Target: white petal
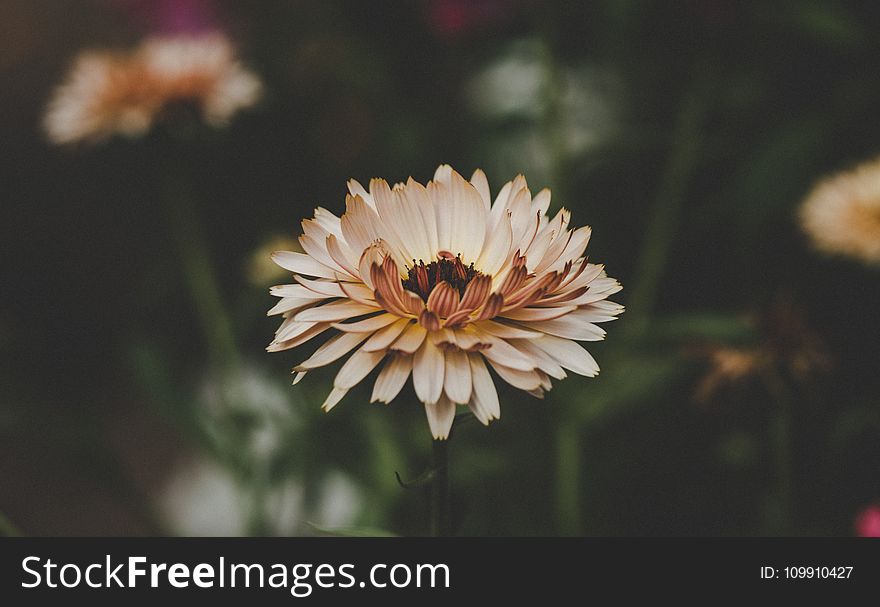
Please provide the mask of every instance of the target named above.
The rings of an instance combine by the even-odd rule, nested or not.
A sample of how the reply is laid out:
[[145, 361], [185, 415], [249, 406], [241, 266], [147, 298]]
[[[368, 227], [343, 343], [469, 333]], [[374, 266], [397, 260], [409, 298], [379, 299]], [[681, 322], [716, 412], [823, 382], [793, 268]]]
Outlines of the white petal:
[[373, 333], [395, 322], [399, 317], [389, 313], [385, 313], [359, 321], [351, 323], [333, 323], [333, 327], [346, 332], [364, 332]]
[[532, 344], [532, 340], [522, 339], [515, 339], [510, 341], [511, 345], [522, 352], [535, 362], [536, 368], [549, 376], [560, 380], [566, 378], [567, 374], [556, 360], [544, 351]]
[[584, 320], [583, 316], [578, 316], [577, 311], [555, 319], [528, 323], [528, 327], [532, 329], [560, 337], [581, 341], [599, 341], [603, 340], [606, 334], [604, 330], [588, 321]]
[[458, 348], [445, 351], [445, 363], [444, 390], [449, 399], [458, 404], [467, 404], [471, 398], [472, 384], [471, 370], [467, 354]]
[[292, 272], [309, 276], [313, 276], [333, 279], [337, 275], [332, 268], [321, 263], [315, 259], [303, 253], [286, 251], [277, 251], [271, 254], [272, 260], [281, 267]]
[[562, 367], [584, 376], [593, 377], [599, 373], [599, 367], [594, 358], [581, 346], [575, 342], [567, 339], [546, 335], [530, 342], [548, 354]]
[[374, 312], [382, 311], [380, 308], [355, 302], [348, 300], [340, 300], [316, 307], [310, 308], [299, 313], [294, 317], [299, 321], [321, 321], [334, 322], [348, 319]]
[[495, 277], [510, 257], [513, 237], [510, 219], [505, 215], [486, 235], [484, 247], [475, 265], [481, 272]]
[[437, 232], [437, 236], [438, 250], [452, 251], [452, 243], [453, 219], [451, 206], [449, 203], [450, 195], [450, 189], [444, 184], [437, 181], [430, 183], [427, 189], [430, 198], [435, 212], [435, 221]]
[[375, 383], [371, 399], [371, 403], [377, 401], [387, 403], [391, 402], [397, 395], [406, 383], [412, 369], [413, 356], [399, 354], [391, 356], [384, 366]]
[[292, 385], [296, 385], [297, 384], [304, 378], [307, 373], [306, 371], [299, 371], [301, 372], [296, 372], [296, 373], [293, 380]]
[[491, 207], [491, 199], [489, 185], [485, 173], [480, 169], [476, 169], [473, 174], [470, 180], [471, 183], [479, 193], [483, 202], [484, 210], [488, 213]]
[[490, 347], [482, 351], [483, 356], [493, 362], [512, 368], [524, 371], [531, 371], [535, 366], [534, 362], [504, 340], [479, 330], [475, 326], [474, 330], [481, 342], [490, 344]]
[[285, 336], [283, 340], [277, 338], [265, 349], [269, 352], [276, 352], [296, 347], [305, 343], [330, 328], [330, 323], [303, 323], [306, 324], [312, 324], [315, 325], [305, 331], [294, 336]]
[[302, 308], [315, 305], [319, 300], [303, 298], [289, 297], [282, 298], [277, 304], [267, 311], [267, 316], [271, 316], [294, 311], [298, 312]]
[[501, 314], [502, 317], [514, 320], [531, 322], [548, 320], [560, 317], [570, 313], [577, 309], [575, 305], [566, 305], [557, 307], [525, 307], [506, 311]]
[[[341, 290], [339, 295], [329, 294], [311, 290], [300, 284], [286, 284], [273, 286], [269, 290], [271, 295], [277, 297], [308, 299], [316, 300], [325, 299], [329, 297], [342, 297]], [[318, 281], [313, 282], [322, 282], [322, 284], [333, 285], [338, 289], [338, 285], [334, 282]], [[296, 280], [307, 280], [297, 276]]]
[[342, 333], [335, 336], [318, 348], [312, 356], [301, 364], [294, 368], [297, 371], [309, 370], [329, 364], [333, 362], [350, 351], [367, 338], [367, 334], [361, 333]]
[[472, 397], [472, 401], [475, 407], [483, 412], [483, 417], [487, 420], [482, 423], [487, 423], [492, 419], [497, 419], [501, 416], [500, 405], [495, 386], [483, 359], [481, 355], [477, 353], [471, 353], [468, 356], [472, 374], [473, 392]]
[[534, 196], [531, 205], [532, 214], [546, 215], [551, 201], [551, 192], [548, 188], [544, 188]]
[[442, 440], [447, 438], [452, 427], [454, 420], [457, 406], [444, 396], [433, 404], [425, 404], [426, 413], [433, 438], [435, 439]]
[[474, 323], [474, 326], [487, 333], [503, 339], [528, 338], [540, 337], [541, 333], [536, 331], [532, 331], [522, 327], [514, 326], [497, 322], [493, 320], [487, 320]]
[[350, 389], [356, 385], [379, 364], [385, 356], [385, 352], [366, 352], [361, 348], [356, 352], [343, 364], [334, 381], [334, 387], [344, 389]]
[[465, 263], [475, 262], [479, 257], [482, 250], [485, 237], [487, 215], [480, 196], [476, 189], [459, 174], [454, 172], [451, 181], [451, 207], [448, 212], [452, 213], [452, 231], [450, 237], [450, 251], [455, 255], [460, 253]]
[[515, 369], [499, 364], [488, 358], [490, 364], [493, 368], [504, 381], [517, 388], [528, 391], [540, 387], [541, 383], [541, 378], [538, 371], [532, 370], [527, 371]]
[[390, 349], [406, 353], [412, 354], [417, 351], [425, 340], [427, 333], [426, 329], [416, 322], [409, 324], [397, 340], [395, 340]]
[[441, 396], [443, 388], [445, 363], [443, 351], [433, 344], [432, 340], [425, 339], [414, 357], [413, 366], [413, 380], [416, 393], [420, 401], [427, 404], [436, 403]]
[[379, 351], [386, 350], [408, 326], [413, 321], [403, 318], [397, 318], [397, 320], [390, 325], [376, 332], [370, 338], [364, 345], [364, 349], [368, 351]]
[[328, 396], [322, 405], [322, 409], [326, 412], [330, 411], [347, 393], [349, 391], [346, 389], [334, 388], [333, 389]]

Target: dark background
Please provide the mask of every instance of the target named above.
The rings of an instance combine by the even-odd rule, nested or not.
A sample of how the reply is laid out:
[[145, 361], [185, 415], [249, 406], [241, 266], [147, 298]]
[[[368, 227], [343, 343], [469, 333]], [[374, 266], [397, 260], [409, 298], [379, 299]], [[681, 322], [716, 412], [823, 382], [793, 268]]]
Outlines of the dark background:
[[[44, 108], [77, 52], [90, 47], [129, 47], [157, 28], [158, 12], [138, 1], [4, 1], [0, 7], [0, 226], [0, 510], [15, 528], [28, 535], [313, 534], [341, 528], [367, 533], [424, 534], [425, 495], [398, 487], [393, 472], [415, 478], [427, 463], [431, 444], [423, 411], [409, 388], [389, 407], [368, 404], [369, 388], [360, 387], [329, 415], [319, 412], [333, 371], [311, 374], [293, 389], [287, 373], [305, 352], [264, 353], [277, 321], [265, 318], [269, 286], [286, 280], [266, 273], [272, 238], [294, 238], [316, 205], [342, 213], [346, 179], [428, 180], [439, 163], [450, 163], [463, 174], [484, 168], [494, 192], [519, 172], [573, 211], [572, 224], [593, 226], [589, 255], [625, 286], [614, 299], [629, 307], [602, 344], [588, 344], [603, 370], [597, 380], [569, 377], [540, 402], [515, 390], [501, 390], [503, 418], [488, 428], [466, 424], [451, 443], [454, 518], [463, 535], [852, 535], [856, 513], [880, 497], [879, 275], [876, 269], [816, 254], [798, 229], [795, 208], [820, 177], [875, 156], [880, 138], [880, 9], [866, 2], [747, 2], [328, 1], [206, 2], [215, 21], [238, 43], [242, 61], [264, 80], [266, 97], [225, 129], [205, 130], [185, 143], [115, 140], [99, 146], [53, 147], [40, 130]], [[158, 156], [171, 157], [199, 214], [242, 359], [233, 373], [214, 368], [160, 199], [168, 193]], [[758, 358], [763, 369], [704, 393], [719, 347]]]

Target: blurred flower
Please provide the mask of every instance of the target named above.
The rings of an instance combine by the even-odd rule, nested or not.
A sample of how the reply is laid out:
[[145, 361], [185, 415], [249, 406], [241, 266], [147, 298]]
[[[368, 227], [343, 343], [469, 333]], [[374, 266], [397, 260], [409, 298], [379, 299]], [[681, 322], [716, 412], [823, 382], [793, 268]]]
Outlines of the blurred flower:
[[327, 529], [349, 527], [353, 524], [363, 505], [363, 496], [361, 491], [348, 476], [338, 471], [331, 471], [319, 481], [314, 499], [307, 499], [304, 484], [295, 478], [289, 478], [268, 489], [265, 494], [255, 495], [251, 487], [215, 461], [200, 457], [181, 462], [174, 470], [158, 497], [158, 509], [174, 534], [185, 536], [242, 536], [248, 532], [248, 524], [256, 515], [266, 523], [265, 532], [275, 535], [290, 535], [310, 532], [309, 523]]
[[725, 347], [709, 348], [706, 354], [709, 365], [709, 369], [697, 386], [695, 397], [699, 402], [708, 402], [717, 394], [727, 387], [740, 383], [748, 378], [756, 376], [763, 363], [760, 352], [756, 349], [740, 349]]
[[261, 95], [262, 86], [258, 78], [239, 64], [230, 41], [221, 33], [193, 37], [187, 36], [148, 39], [132, 52], [89, 51], [81, 53], [75, 61], [67, 80], [57, 91], [47, 110], [45, 128], [50, 140], [58, 144], [101, 140], [117, 134], [133, 137], [143, 136], [159, 121], [168, 118], [181, 109], [195, 111], [200, 119], [212, 126], [223, 126], [240, 110], [256, 103]]
[[469, 78], [465, 86], [465, 95], [468, 106], [481, 122], [491, 126], [482, 142], [493, 162], [491, 169], [503, 172], [528, 168], [529, 173], [545, 177], [553, 174], [552, 164], [563, 158], [570, 160], [592, 153], [621, 138], [624, 127], [625, 100], [624, 81], [613, 69], [590, 63], [570, 65], [552, 63], [552, 50], [540, 39], [525, 38], [506, 45], [493, 60]]
[[849, 256], [870, 264], [880, 264], [880, 158], [847, 171], [830, 177], [819, 183], [801, 206], [800, 217], [802, 227], [817, 248], [829, 253]]
[[271, 261], [271, 255], [274, 251], [283, 250], [302, 251], [297, 240], [291, 237], [279, 235], [274, 235], [261, 243], [250, 255], [245, 272], [248, 280], [253, 286], [265, 287], [277, 282], [290, 274]]
[[825, 345], [790, 296], [780, 295], [766, 311], [755, 316], [754, 321], [761, 340], [757, 345], [743, 346], [705, 345], [697, 350], [708, 361], [708, 369], [695, 390], [695, 400], [705, 403], [710, 401], [726, 390], [752, 381], [775, 382], [781, 373], [785, 378], [803, 383], [830, 367]]
[[444, 164], [425, 187], [411, 179], [392, 188], [382, 179], [372, 179], [368, 193], [358, 181], [350, 180], [345, 213], [340, 218], [318, 207], [314, 219], [304, 221], [300, 241], [305, 253], [275, 252], [274, 261], [293, 273], [297, 283], [273, 287], [270, 293], [282, 299], [268, 314], [285, 316], [268, 351], [291, 349], [332, 328], [340, 331], [296, 368], [295, 384], [310, 370], [325, 366], [358, 348], [342, 367], [323, 406], [328, 411], [381, 362], [386, 361], [373, 389], [372, 400], [388, 403], [396, 397], [412, 372], [415, 393], [424, 404], [433, 437], [447, 438], [458, 405], [466, 405], [484, 425], [500, 416], [498, 397], [485, 360], [505, 382], [539, 397], [552, 386], [550, 378], [564, 379], [566, 370], [592, 377], [600, 370], [591, 355], [575, 341], [603, 340], [605, 332], [594, 323], [613, 320], [624, 308], [606, 299], [622, 287], [604, 273], [603, 266], [588, 263], [583, 256], [590, 237], [590, 227], [569, 230], [570, 213], [563, 208], [552, 219], [547, 215], [551, 191], [544, 189], [533, 197], [522, 175], [505, 185], [492, 203], [486, 176], [478, 169], [469, 182]]
[[872, 504], [861, 511], [857, 516], [854, 523], [856, 535], [860, 537], [870, 537], [875, 538], [880, 537], [880, 504]]

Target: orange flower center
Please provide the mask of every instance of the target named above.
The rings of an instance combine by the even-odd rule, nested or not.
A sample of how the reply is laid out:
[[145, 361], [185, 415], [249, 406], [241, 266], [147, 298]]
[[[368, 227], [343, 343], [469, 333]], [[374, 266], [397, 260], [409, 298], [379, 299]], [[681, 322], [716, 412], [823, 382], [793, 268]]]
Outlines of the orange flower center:
[[473, 279], [481, 274], [472, 263], [466, 267], [462, 261], [460, 254], [456, 256], [444, 251], [438, 255], [438, 260], [425, 264], [423, 260], [413, 260], [413, 265], [408, 268], [407, 278], [402, 280], [403, 288], [419, 295], [423, 301], [427, 301], [430, 294], [438, 283], [445, 282], [458, 291], [459, 295], [463, 297], [467, 286]]

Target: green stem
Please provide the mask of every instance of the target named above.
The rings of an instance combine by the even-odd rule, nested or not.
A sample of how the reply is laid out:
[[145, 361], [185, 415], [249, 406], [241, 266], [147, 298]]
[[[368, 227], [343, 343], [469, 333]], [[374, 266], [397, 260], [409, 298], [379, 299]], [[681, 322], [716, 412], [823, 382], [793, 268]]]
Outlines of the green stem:
[[232, 324], [223, 304], [222, 296], [211, 261], [206, 239], [185, 180], [175, 176], [173, 170], [164, 172], [165, 189], [163, 196], [171, 230], [177, 246], [188, 290], [209, 349], [211, 358], [223, 369], [235, 368], [238, 356]]
[[573, 536], [581, 533], [581, 507], [579, 491], [580, 487], [581, 463], [579, 444], [580, 431], [577, 425], [569, 419], [562, 419], [556, 434], [556, 463], [557, 473], [556, 480], [557, 528], [560, 535]]
[[647, 232], [635, 274], [634, 286], [627, 305], [627, 325], [630, 335], [638, 335], [644, 332], [657, 299], [658, 289], [668, 262], [671, 245], [674, 239], [686, 192], [698, 163], [702, 140], [701, 132], [706, 111], [706, 86], [699, 77], [686, 95], [678, 114], [672, 134], [670, 154], [664, 169], [647, 226]]
[[430, 487], [431, 497], [431, 535], [435, 537], [449, 537], [451, 533], [451, 524], [449, 500], [448, 454], [449, 440], [433, 440], [432, 459], [432, 466], [434, 474]]
[[771, 424], [773, 457], [775, 469], [776, 485], [776, 493], [768, 519], [768, 531], [769, 535], [790, 536], [793, 531], [794, 488], [795, 466], [793, 439], [793, 403], [783, 379], [775, 372], [771, 372], [767, 380], [770, 391], [775, 401], [775, 409], [772, 414]]

